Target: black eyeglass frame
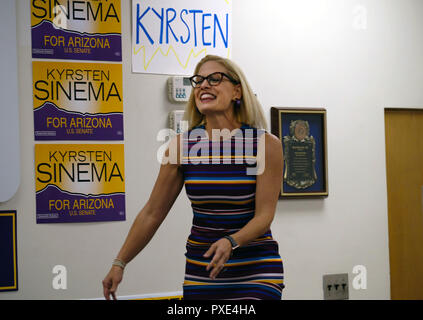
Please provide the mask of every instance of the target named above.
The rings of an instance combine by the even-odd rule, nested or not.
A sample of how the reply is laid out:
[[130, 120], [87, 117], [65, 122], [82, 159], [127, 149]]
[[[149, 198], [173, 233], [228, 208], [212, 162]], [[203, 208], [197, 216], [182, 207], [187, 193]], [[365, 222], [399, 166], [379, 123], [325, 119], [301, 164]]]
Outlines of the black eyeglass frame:
[[[223, 72], [214, 72], [205, 77], [204, 77], [200, 75], [193, 75], [193, 76], [189, 78], [191, 85], [194, 88], [199, 88], [204, 81], [204, 80], [208, 80], [207, 81], [210, 86], [216, 86], [220, 84], [223, 80], [224, 76], [225, 77], [231, 82], [235, 85], [239, 84], [240, 82], [234, 79], [230, 76]], [[222, 77], [218, 83], [216, 84], [211, 84], [210, 81], [210, 77], [217, 74], [223, 75], [222, 76]], [[203, 79], [202, 80], [197, 82], [195, 81], [194, 80], [195, 77], [199, 77]]]

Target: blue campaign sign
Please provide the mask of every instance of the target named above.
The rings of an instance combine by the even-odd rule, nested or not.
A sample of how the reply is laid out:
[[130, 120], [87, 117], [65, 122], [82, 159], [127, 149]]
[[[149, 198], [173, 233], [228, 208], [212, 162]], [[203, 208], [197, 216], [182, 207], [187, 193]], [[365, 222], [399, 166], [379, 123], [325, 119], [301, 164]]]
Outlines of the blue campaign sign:
[[17, 257], [17, 247], [16, 224], [16, 211], [0, 211], [0, 291], [14, 291], [18, 290]]

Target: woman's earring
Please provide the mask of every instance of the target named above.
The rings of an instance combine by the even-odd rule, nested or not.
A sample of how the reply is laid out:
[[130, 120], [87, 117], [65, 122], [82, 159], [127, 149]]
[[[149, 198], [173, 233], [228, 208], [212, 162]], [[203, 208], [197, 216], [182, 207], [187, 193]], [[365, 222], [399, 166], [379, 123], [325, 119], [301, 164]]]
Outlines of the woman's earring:
[[241, 103], [241, 100], [240, 99], [236, 99], [235, 101], [235, 105], [236, 107], [240, 107]]

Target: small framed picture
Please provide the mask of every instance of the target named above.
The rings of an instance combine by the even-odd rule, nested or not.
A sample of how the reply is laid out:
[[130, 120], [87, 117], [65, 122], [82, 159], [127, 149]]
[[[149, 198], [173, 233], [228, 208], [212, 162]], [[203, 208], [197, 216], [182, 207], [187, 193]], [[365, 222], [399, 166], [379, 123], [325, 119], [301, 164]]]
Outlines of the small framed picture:
[[7, 291], [18, 291], [18, 280], [17, 237], [16, 231], [17, 229], [16, 210], [11, 210], [5, 211], [1, 210], [0, 213], [0, 292]]
[[271, 107], [271, 132], [278, 137], [282, 142], [284, 157], [283, 181], [282, 183], [280, 197], [284, 198], [291, 197], [328, 197], [327, 145], [326, 124], [326, 110], [322, 108], [293, 108]]

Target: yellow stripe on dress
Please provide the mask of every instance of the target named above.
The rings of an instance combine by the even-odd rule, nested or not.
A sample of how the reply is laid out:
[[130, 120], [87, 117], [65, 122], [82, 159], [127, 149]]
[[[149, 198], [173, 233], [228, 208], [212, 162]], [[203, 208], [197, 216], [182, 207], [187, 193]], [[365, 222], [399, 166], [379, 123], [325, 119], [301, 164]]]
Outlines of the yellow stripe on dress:
[[[191, 244], [198, 245], [207, 245], [211, 246], [212, 243], [204, 242], [200, 242], [189, 239], [186, 241]], [[273, 238], [269, 236], [267, 237], [259, 238], [255, 240], [250, 242], [250, 244], [258, 243], [265, 240], [273, 240]]]
[[205, 156], [183, 156], [182, 159], [235, 159], [239, 158], [246, 159], [255, 159], [258, 157], [254, 156], [246, 156], [242, 155], [240, 156], [236, 156], [230, 155], [232, 156], [222, 155], [209, 155]]
[[[246, 284], [250, 283], [257, 284], [265, 284], [269, 283], [276, 284], [283, 284], [285, 280], [281, 279], [274, 279], [256, 280], [238, 281], [234, 281], [230, 279], [228, 279], [228, 283], [233, 284]], [[184, 280], [183, 285], [209, 285], [207, 286], [213, 285], [220, 286], [226, 284], [223, 282], [218, 282], [216, 283], [204, 281], [205, 282], [196, 281]], [[224, 281], [224, 278], [219, 279]]]
[[[267, 259], [257, 259], [248, 261], [236, 262], [227, 262], [225, 265], [225, 267], [241, 266], [245, 265], [263, 263], [272, 262], [276, 262], [283, 261], [279, 258], [271, 258]], [[206, 266], [210, 263], [186, 258], [186, 260], [190, 263], [195, 265]]]

